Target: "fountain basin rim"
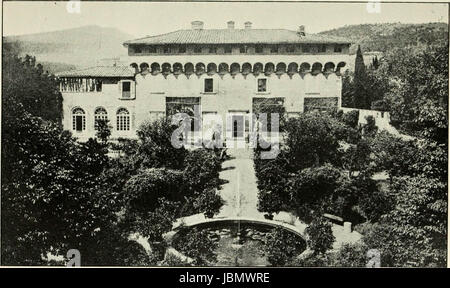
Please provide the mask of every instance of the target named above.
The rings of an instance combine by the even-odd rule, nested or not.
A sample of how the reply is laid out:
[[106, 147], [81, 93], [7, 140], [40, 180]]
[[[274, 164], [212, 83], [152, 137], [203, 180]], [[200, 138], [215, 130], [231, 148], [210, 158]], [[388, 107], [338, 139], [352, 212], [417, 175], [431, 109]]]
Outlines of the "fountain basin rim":
[[237, 216], [237, 217], [211, 218], [206, 218], [195, 221], [185, 222], [184, 223], [183, 218], [178, 219], [177, 223], [175, 223], [171, 234], [174, 235], [183, 227], [187, 227], [191, 228], [205, 224], [230, 222], [231, 223], [238, 222], [246, 224], [250, 224], [263, 225], [274, 227], [279, 227], [284, 229], [299, 236], [306, 241], [307, 239], [306, 235], [303, 229], [294, 225], [274, 220]]

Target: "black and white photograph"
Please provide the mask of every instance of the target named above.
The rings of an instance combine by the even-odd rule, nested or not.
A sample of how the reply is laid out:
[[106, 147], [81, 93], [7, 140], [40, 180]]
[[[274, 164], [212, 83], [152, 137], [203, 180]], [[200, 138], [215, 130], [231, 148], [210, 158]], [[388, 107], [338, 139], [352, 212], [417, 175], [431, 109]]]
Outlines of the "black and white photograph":
[[[66, 1], [2, 1], [1, 178], [1, 267], [202, 267], [206, 270], [213, 267], [379, 268], [429, 268], [448, 267], [448, 122], [449, 76], [449, 3], [392, 3], [373, 0], [357, 2], [184, 1], [180, 2], [70, 0]], [[215, 276], [188, 274], [178, 269], [177, 283], [222, 284], [229, 282], [267, 283], [271, 275], [263, 273]]]

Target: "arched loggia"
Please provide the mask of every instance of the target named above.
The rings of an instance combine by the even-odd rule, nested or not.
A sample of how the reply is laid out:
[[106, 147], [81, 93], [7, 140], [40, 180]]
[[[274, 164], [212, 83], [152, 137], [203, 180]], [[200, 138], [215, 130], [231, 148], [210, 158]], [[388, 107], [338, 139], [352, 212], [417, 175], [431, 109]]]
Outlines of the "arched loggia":
[[201, 63], [197, 63], [195, 67], [195, 70], [196, 74], [200, 75], [204, 73], [205, 73], [205, 64]]
[[174, 63], [173, 65], [173, 69], [172, 67], [174, 74], [181, 74], [183, 71], [183, 66], [182, 64], [177, 62], [178, 63]]
[[[141, 74], [142, 72], [146, 72], [147, 71], [149, 67], [148, 63], [144, 62], [139, 65], [140, 70]], [[135, 64], [134, 62], [132, 65]]]
[[207, 73], [210, 75], [217, 73], [217, 65], [214, 63], [209, 63], [207, 66]]
[[322, 64], [318, 62], [317, 62], [313, 64], [312, 67], [312, 71], [311, 71], [314, 75], [318, 74], [322, 72]]
[[133, 68], [135, 74], [139, 73], [139, 67], [137, 63], [131, 63], [130, 66], [131, 67]]
[[250, 63], [244, 63], [242, 66], [242, 74], [246, 75], [252, 72], [252, 67]]
[[336, 72], [342, 73], [344, 69], [346, 66], [346, 62], [339, 62], [336, 67]]
[[163, 63], [161, 67], [161, 69], [162, 73], [167, 74], [169, 74], [171, 71], [171, 65], [168, 63]]
[[333, 73], [335, 68], [335, 64], [332, 62], [327, 62], [324, 67], [324, 72], [327, 73]]
[[273, 63], [270, 62], [268, 63], [265, 64], [264, 72], [265, 70], [265, 75], [269, 75], [273, 73], [274, 73], [275, 69], [275, 65]]
[[220, 63], [218, 67], [219, 73], [219, 74], [223, 74], [221, 75], [228, 73], [229, 69], [229, 67], [227, 63]]
[[282, 62], [281, 62], [277, 64], [276, 69], [276, 73], [278, 74], [282, 74], [286, 73], [286, 64]]
[[156, 73], [160, 72], [160, 67], [159, 63], [155, 62], [153, 63], [152, 63], [150, 67], [151, 67], [151, 71], [152, 73]]
[[287, 70], [288, 70], [288, 74], [292, 75], [293, 74], [298, 73], [298, 64], [294, 62], [293, 62], [289, 64]]
[[305, 62], [301, 64], [300, 67], [300, 73], [306, 73], [310, 72], [311, 68], [311, 65], [308, 63]]
[[263, 72], [264, 68], [263, 64], [258, 62], [257, 64], [256, 62], [253, 66], [253, 72], [256, 76], [257, 75]]
[[237, 63], [232, 63], [230, 67], [230, 72], [232, 75], [236, 75], [236, 74], [240, 73], [240, 65]]
[[185, 64], [184, 67], [184, 71], [186, 75], [190, 75], [194, 73], [194, 65], [191, 63], [189, 62]]

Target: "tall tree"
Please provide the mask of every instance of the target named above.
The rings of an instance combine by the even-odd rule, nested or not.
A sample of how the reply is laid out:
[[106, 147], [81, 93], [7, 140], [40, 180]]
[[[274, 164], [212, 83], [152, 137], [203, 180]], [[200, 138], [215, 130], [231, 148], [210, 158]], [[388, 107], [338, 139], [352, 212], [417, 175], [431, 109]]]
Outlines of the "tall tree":
[[367, 86], [367, 81], [366, 68], [360, 46], [358, 48], [356, 55], [355, 65], [354, 84], [354, 90], [355, 88], [354, 97], [354, 103], [356, 108], [365, 109], [369, 109], [370, 105], [367, 93], [366, 84]]
[[442, 41], [430, 46], [421, 46], [400, 48], [392, 51], [386, 55], [387, 62], [389, 62], [389, 67], [386, 71], [392, 80], [393, 85], [391, 91], [387, 93], [385, 98], [391, 108], [391, 119], [396, 126], [406, 133], [421, 137], [424, 137], [442, 143], [448, 143], [448, 61], [449, 49], [446, 41]]
[[114, 205], [114, 197], [109, 185], [103, 185], [101, 175], [109, 163], [104, 144], [91, 139], [85, 143], [79, 143], [71, 136], [70, 132], [62, 130], [60, 123], [61, 96], [58, 91], [57, 83], [53, 77], [42, 72], [42, 67], [36, 64], [33, 57], [19, 58], [13, 53], [6, 50], [3, 65], [2, 125], [1, 182], [2, 193], [1, 210], [1, 241], [2, 265], [47, 265], [51, 263], [46, 260], [48, 253], [65, 256], [69, 249], [78, 249], [82, 255], [82, 265], [125, 265], [129, 263], [149, 263], [147, 253], [134, 242], [130, 242], [115, 223], [120, 206]]
[[345, 107], [354, 108], [355, 106], [354, 83], [352, 77], [353, 79], [353, 73], [347, 70], [342, 76], [342, 106]]
[[376, 56], [372, 59], [371, 68], [376, 70], [377, 68], [378, 70], [379, 64], [378, 57]]
[[[8, 99], [20, 104], [26, 112], [28, 112], [33, 116], [37, 116], [47, 120], [51, 120], [60, 124], [62, 117], [62, 94], [59, 92], [57, 79], [53, 76], [44, 72], [41, 64], [37, 64], [35, 57], [27, 55], [23, 58], [18, 58], [16, 48], [12, 45], [5, 45], [2, 53], [3, 57], [2, 66], [2, 99]], [[3, 112], [8, 108], [4, 105], [2, 105]], [[9, 115], [5, 115], [1, 118], [7, 117]]]

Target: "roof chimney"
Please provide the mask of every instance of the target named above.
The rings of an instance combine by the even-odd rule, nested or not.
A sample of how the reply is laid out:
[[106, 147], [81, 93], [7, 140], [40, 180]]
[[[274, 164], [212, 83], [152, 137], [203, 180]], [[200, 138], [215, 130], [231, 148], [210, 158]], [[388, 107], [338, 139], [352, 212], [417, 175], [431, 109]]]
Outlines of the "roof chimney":
[[244, 23], [245, 29], [251, 29], [252, 27], [252, 23], [248, 21]]
[[305, 36], [305, 27], [306, 26], [303, 25], [299, 26], [298, 30], [297, 34], [298, 32], [298, 35], [303, 36]]
[[228, 21], [227, 24], [228, 29], [234, 29], [235, 27], [234, 28], [235, 22], [233, 21]]
[[203, 28], [203, 24], [205, 24], [201, 21], [192, 21], [191, 24], [193, 30], [202, 30]]

